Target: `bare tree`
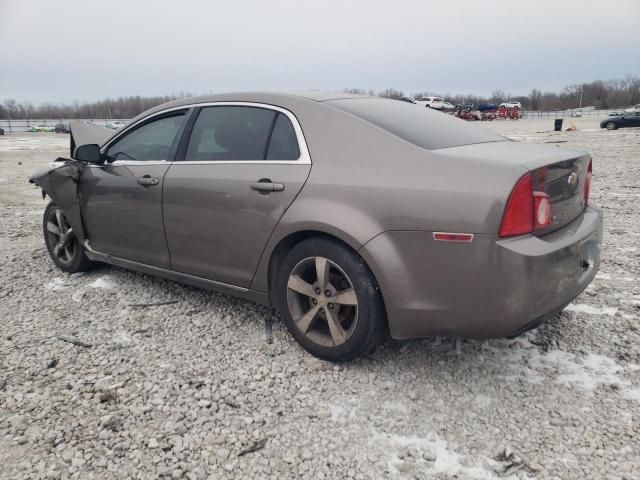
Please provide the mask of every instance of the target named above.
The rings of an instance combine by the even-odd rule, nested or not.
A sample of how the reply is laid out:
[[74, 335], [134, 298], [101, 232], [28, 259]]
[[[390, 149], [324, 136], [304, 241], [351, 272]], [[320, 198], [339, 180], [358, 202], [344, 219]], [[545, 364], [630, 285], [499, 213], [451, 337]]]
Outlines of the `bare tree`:
[[10, 99], [5, 100], [4, 105], [10, 119], [16, 118], [15, 117], [17, 113], [18, 113], [19, 109], [18, 105], [15, 99], [10, 98]]
[[498, 104], [505, 102], [507, 99], [507, 95], [504, 90], [497, 89], [493, 89], [491, 93], [491, 99], [492, 103]]
[[542, 96], [542, 92], [541, 91], [536, 89], [532, 89], [529, 96], [530, 108], [532, 110], [539, 110], [540, 108], [540, 101]]
[[387, 98], [397, 99], [404, 96], [404, 94], [402, 91], [391, 88], [378, 92], [378, 96], [382, 97]]

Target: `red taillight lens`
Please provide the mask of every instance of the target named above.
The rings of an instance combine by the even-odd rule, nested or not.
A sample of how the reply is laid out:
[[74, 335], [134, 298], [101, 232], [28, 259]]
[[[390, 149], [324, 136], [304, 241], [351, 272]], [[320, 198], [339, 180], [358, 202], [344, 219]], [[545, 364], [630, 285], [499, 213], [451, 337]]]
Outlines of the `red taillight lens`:
[[536, 230], [544, 228], [551, 224], [551, 204], [548, 195], [544, 192], [533, 190], [533, 173], [528, 173], [520, 179], [511, 193], [504, 213], [499, 233], [499, 237], [509, 237], [531, 233]]
[[500, 237], [507, 237], [531, 233], [533, 229], [534, 208], [532, 178], [531, 174], [525, 174], [518, 182], [509, 197], [502, 221], [499, 234]]
[[588, 204], [590, 192], [590, 186], [592, 174], [592, 161], [590, 161], [589, 164], [587, 174], [585, 178], [584, 193], [584, 200], [585, 208]]

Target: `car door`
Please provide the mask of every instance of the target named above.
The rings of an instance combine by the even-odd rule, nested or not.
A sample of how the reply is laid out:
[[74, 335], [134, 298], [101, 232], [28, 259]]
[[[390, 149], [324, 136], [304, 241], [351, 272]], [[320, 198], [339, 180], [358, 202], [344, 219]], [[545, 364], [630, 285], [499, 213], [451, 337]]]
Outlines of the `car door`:
[[92, 249], [113, 256], [166, 269], [170, 268], [169, 257], [163, 226], [161, 201], [164, 176], [170, 165], [178, 143], [185, 120], [186, 110], [181, 110], [155, 116], [126, 131], [103, 148], [106, 159], [102, 165], [89, 165], [80, 178], [79, 189], [85, 229]]
[[299, 125], [292, 113], [276, 107], [257, 104], [225, 104], [206, 105], [199, 110], [189, 135], [185, 135], [176, 160], [167, 173], [164, 184], [163, 205], [165, 229], [173, 270], [240, 287], [249, 287], [264, 248], [275, 227], [306, 181], [311, 167], [310, 157]]

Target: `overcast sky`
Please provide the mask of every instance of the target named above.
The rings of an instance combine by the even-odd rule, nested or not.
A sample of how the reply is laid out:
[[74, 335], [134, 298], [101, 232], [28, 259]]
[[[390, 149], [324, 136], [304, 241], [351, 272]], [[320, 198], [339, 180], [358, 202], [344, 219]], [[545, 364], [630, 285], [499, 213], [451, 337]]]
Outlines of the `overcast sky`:
[[211, 91], [369, 88], [377, 90], [392, 87], [411, 92], [422, 91], [487, 94], [495, 87], [515, 94], [527, 94], [532, 88], [557, 90], [568, 84], [640, 73], [640, 0], [589, 1], [585, 0], [433, 0], [353, 0], [331, 1], [307, 0], [154, 0], [0, 0], [0, 100], [10, 97], [34, 103], [84, 101], [123, 95], [152, 95], [184, 92], [207, 93]]

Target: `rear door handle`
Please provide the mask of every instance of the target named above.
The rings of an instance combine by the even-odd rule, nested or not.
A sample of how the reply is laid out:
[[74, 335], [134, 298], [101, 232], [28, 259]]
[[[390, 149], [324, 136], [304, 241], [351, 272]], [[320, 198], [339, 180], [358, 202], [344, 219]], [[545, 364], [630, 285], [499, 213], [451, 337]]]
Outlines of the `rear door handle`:
[[139, 185], [146, 186], [150, 186], [157, 185], [160, 181], [156, 178], [152, 177], [148, 175], [143, 175], [145, 176], [137, 178], [137, 182]]
[[281, 183], [274, 183], [269, 179], [262, 179], [259, 181], [251, 184], [251, 189], [261, 192], [267, 192], [265, 193], [271, 192], [282, 191], [285, 189], [285, 185]]

